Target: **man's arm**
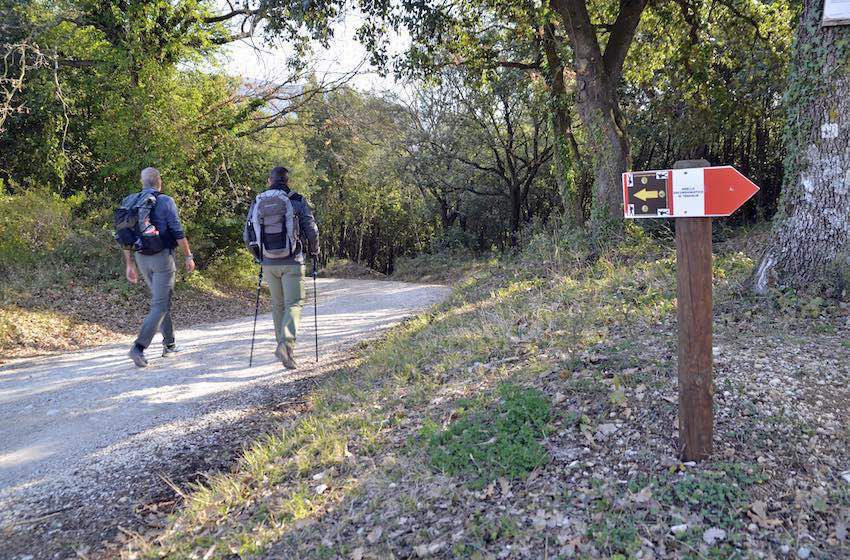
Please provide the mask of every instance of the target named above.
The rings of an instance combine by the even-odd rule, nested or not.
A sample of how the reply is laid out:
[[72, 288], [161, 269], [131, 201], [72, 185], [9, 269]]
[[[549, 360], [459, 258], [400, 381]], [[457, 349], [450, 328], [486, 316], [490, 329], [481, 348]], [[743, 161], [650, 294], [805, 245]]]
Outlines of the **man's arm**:
[[195, 269], [195, 264], [188, 240], [185, 235], [182, 224], [180, 221], [176, 205], [172, 198], [167, 219], [169, 229], [180, 247], [184, 255], [186, 272], [192, 273]]
[[125, 274], [128, 281], [132, 284], [136, 284], [138, 281], [138, 273], [130, 250], [124, 249], [123, 251], [125, 266]]
[[312, 210], [306, 200], [301, 200], [302, 209], [299, 213], [300, 230], [302, 234], [308, 240], [308, 252], [312, 255], [318, 255], [319, 251], [319, 232]]

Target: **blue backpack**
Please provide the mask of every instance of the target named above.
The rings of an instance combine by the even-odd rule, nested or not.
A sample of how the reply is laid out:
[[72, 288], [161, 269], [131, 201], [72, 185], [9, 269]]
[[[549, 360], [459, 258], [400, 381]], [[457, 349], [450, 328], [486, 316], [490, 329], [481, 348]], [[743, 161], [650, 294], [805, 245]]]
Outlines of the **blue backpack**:
[[160, 233], [150, 220], [151, 212], [156, 204], [159, 192], [147, 189], [125, 197], [114, 213], [115, 239], [122, 248], [148, 255], [157, 253], [165, 249]]

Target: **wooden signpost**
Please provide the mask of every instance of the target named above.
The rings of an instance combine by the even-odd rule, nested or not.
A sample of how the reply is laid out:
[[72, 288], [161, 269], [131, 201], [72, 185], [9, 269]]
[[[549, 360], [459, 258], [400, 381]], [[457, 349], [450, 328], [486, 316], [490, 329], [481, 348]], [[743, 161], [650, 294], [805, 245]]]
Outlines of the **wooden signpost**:
[[626, 218], [676, 218], [678, 309], [679, 446], [684, 460], [701, 460], [706, 458], [712, 453], [713, 431], [712, 313], [712, 272], [711, 217], [729, 216], [758, 191], [758, 187], [731, 166], [713, 167], [706, 160], [687, 160], [677, 162], [673, 169], [623, 173], [624, 214]]

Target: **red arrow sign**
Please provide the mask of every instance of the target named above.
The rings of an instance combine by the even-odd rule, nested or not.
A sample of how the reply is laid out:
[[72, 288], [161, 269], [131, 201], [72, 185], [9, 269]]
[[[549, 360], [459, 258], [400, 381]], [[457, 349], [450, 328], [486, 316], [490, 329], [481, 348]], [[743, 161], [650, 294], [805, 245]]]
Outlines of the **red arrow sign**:
[[624, 214], [626, 218], [644, 218], [711, 217], [728, 216], [738, 209], [760, 189], [755, 184], [731, 166], [716, 167], [628, 172], [623, 174]]

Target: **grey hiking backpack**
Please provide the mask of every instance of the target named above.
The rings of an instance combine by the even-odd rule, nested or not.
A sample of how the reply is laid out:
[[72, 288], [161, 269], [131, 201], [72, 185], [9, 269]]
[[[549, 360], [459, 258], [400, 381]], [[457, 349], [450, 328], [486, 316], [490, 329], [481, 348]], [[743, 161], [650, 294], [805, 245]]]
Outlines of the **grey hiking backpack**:
[[144, 254], [154, 254], [163, 250], [164, 246], [160, 233], [151, 222], [150, 217], [152, 211], [157, 202], [158, 192], [148, 189], [125, 197], [114, 213], [115, 240], [125, 249], [140, 252]]
[[260, 253], [260, 258], [283, 259], [289, 258], [297, 254], [298, 232], [298, 221], [290, 197], [294, 193], [276, 189], [270, 189], [258, 195], [252, 207], [249, 219], [249, 228], [253, 229], [253, 241]]

